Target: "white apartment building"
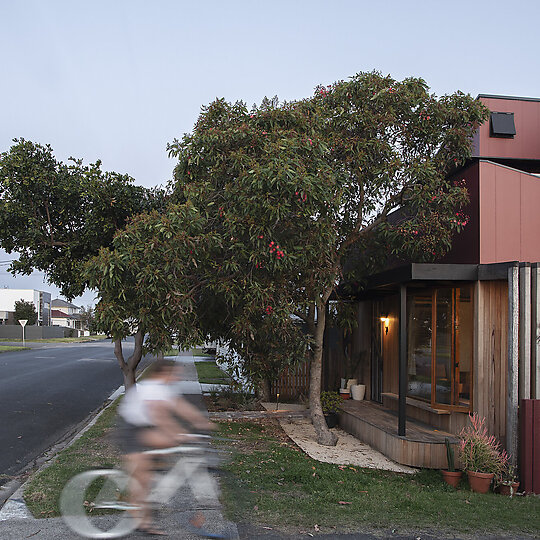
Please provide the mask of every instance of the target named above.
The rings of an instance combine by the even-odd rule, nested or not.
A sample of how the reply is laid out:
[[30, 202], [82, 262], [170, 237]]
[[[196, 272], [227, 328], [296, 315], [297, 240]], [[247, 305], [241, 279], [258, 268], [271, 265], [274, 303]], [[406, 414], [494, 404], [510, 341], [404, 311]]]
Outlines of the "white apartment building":
[[38, 315], [37, 326], [51, 326], [51, 294], [47, 292], [31, 289], [12, 289], [6, 288], [0, 290], [0, 324], [17, 324], [17, 321], [14, 320], [15, 302], [22, 300], [33, 303], [36, 309]]

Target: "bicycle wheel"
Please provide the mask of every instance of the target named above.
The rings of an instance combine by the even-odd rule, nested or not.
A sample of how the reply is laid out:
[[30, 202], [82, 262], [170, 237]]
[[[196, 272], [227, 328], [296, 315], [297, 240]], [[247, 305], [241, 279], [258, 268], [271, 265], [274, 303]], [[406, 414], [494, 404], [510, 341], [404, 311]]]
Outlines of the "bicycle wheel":
[[60, 508], [62, 516], [67, 525], [75, 532], [84, 537], [91, 538], [117, 538], [128, 534], [137, 528], [140, 521], [127, 510], [137, 510], [127, 502], [127, 489], [130, 479], [123, 471], [111, 469], [85, 471], [74, 477], [65, 485], [60, 498]]

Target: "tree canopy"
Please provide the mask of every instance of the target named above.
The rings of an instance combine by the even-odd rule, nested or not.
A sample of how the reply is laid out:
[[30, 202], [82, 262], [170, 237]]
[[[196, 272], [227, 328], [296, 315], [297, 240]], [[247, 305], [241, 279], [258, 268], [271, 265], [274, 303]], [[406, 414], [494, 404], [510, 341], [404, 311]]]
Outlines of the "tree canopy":
[[18, 259], [12, 263], [10, 270], [14, 273], [29, 274], [35, 269], [45, 272], [47, 279], [58, 287], [66, 298], [71, 299], [82, 294], [87, 285], [82, 279], [84, 262], [99, 252], [100, 247], [110, 244], [116, 231], [123, 228], [130, 217], [160, 204], [163, 194], [158, 190], [151, 190], [135, 185], [130, 176], [102, 171], [100, 161], [87, 166], [80, 160], [71, 159], [69, 165], [59, 161], [54, 157], [52, 148], [21, 139], [16, 139], [10, 150], [0, 155], [0, 246], [8, 253], [18, 253]]
[[34, 303], [22, 299], [15, 302], [15, 306], [14, 317], [15, 321], [23, 320], [27, 320], [27, 324], [31, 326], [36, 324], [38, 318], [38, 314], [35, 307]]
[[223, 313], [231, 316], [229, 325], [245, 345], [254, 340], [253, 322], [267, 317], [285, 320], [297, 316], [307, 325], [311, 357], [310, 395], [312, 418], [321, 442], [333, 443], [331, 434], [326, 430], [320, 406], [322, 344], [328, 301], [343, 281], [360, 280], [376, 266], [382, 266], [390, 254], [423, 261], [435, 259], [450, 248], [452, 235], [461, 230], [467, 220], [460, 212], [468, 197], [464, 185], [451, 183], [447, 177], [468, 160], [473, 133], [486, 118], [487, 110], [480, 102], [460, 92], [439, 98], [430, 94], [424, 80], [411, 78], [400, 81], [374, 73], [363, 73], [326, 87], [318, 87], [313, 98], [282, 104], [273, 99], [249, 110], [243, 103], [230, 104], [218, 99], [203, 110], [192, 133], [170, 145], [169, 152], [179, 160], [175, 173], [175, 193], [179, 201], [190, 201], [222, 240], [219, 253], [209, 259], [212, 271], [208, 278], [213, 293], [221, 296], [231, 309]]

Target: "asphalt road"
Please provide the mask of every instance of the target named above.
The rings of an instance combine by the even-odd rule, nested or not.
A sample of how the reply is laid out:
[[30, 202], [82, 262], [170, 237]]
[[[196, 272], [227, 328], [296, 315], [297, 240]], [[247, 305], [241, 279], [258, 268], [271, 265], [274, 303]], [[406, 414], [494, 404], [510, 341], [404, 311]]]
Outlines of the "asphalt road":
[[[124, 381], [115, 357], [112, 343], [108, 340], [101, 342], [71, 344], [45, 344], [27, 351], [0, 354], [0, 485], [8, 480], [70, 432], [91, 413], [98, 408]], [[133, 348], [133, 340], [124, 342], [124, 352], [129, 354]]]

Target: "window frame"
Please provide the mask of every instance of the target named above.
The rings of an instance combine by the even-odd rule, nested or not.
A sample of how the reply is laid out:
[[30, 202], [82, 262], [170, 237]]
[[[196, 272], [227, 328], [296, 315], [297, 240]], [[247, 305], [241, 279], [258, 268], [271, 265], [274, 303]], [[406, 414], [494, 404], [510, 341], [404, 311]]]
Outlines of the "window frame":
[[[471, 355], [469, 405], [449, 404], [440, 403], [436, 401], [437, 341], [437, 301], [438, 291], [443, 288], [450, 289], [452, 293], [451, 312], [451, 337], [450, 341], [451, 351], [451, 401], [459, 401], [459, 395], [456, 395], [456, 387], [458, 380], [460, 361], [458, 343], [460, 328], [458, 303], [461, 295], [457, 296], [457, 291], [464, 287], [451, 285], [449, 286], [427, 287], [423, 289], [431, 294], [431, 396], [431, 400], [415, 395], [410, 395], [407, 391], [407, 397], [427, 403], [434, 409], [468, 413], [472, 411], [473, 407], [474, 365], [474, 323], [471, 329]], [[474, 321], [474, 286], [471, 282], [466, 284], [470, 288], [470, 296], [471, 308]], [[415, 296], [415, 292], [411, 291], [411, 296]], [[407, 383], [410, 381], [407, 372]]]

